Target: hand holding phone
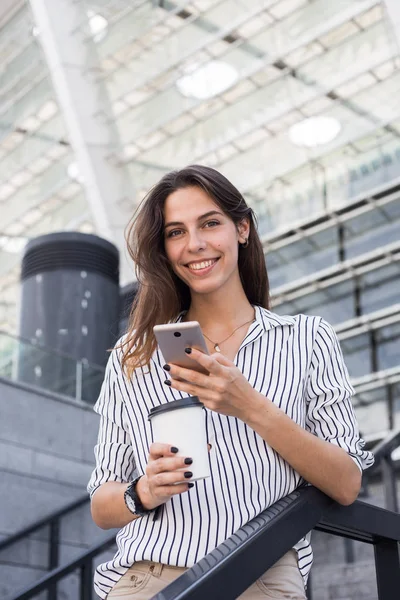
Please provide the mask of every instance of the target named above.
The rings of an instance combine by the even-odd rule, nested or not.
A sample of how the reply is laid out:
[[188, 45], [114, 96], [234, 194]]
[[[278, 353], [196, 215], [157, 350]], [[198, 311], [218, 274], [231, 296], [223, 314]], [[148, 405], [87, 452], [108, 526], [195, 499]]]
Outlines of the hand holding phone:
[[195, 361], [191, 359], [186, 353], [184, 348], [188, 347], [195, 348], [204, 353], [209, 354], [206, 342], [202, 333], [199, 323], [196, 321], [189, 321], [187, 322], [181, 322], [158, 325], [154, 326], [153, 330], [159, 346], [164, 358], [167, 363], [175, 364], [182, 367], [200, 372], [208, 375], [209, 373]]

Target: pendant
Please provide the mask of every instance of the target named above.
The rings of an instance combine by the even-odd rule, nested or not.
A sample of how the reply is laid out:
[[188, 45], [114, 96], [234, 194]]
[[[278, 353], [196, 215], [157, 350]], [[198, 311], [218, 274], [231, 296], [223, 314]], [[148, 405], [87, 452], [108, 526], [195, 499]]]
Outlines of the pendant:
[[220, 348], [219, 347], [217, 343], [216, 345], [215, 343], [214, 348], [217, 352], [221, 352]]

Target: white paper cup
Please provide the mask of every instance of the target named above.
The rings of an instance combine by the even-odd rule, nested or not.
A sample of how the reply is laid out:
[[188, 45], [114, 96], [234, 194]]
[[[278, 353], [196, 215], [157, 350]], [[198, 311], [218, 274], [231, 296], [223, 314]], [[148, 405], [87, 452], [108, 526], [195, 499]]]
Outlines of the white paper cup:
[[177, 456], [193, 458], [193, 463], [181, 470], [184, 471], [190, 470], [194, 475], [188, 480], [183, 478], [184, 482], [200, 480], [209, 477], [210, 473], [208, 452], [204, 408], [198, 397], [192, 396], [163, 404], [152, 409], [148, 417], [151, 423], [154, 442], [170, 444], [178, 448]]

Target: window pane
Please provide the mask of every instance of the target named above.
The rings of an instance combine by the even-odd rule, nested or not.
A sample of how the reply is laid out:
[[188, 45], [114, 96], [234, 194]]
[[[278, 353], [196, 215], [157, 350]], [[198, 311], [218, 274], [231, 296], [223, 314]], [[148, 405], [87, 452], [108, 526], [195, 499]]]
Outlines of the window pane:
[[390, 306], [399, 302], [400, 278], [400, 265], [395, 263], [382, 268], [372, 271], [361, 276], [359, 279], [361, 291], [360, 295], [360, 299], [362, 314], [367, 314]]
[[360, 430], [363, 436], [387, 430], [389, 429], [389, 423], [388, 406], [385, 401], [380, 401], [367, 406], [359, 406], [355, 408], [355, 411]]
[[343, 340], [340, 343], [343, 353], [345, 362], [349, 372], [350, 376], [354, 378], [369, 374], [372, 370], [370, 351], [369, 334], [362, 334], [357, 336]]
[[384, 385], [362, 393], [356, 393], [353, 402], [360, 429], [362, 435], [372, 434], [389, 429], [389, 423], [388, 387]]
[[336, 264], [339, 260], [338, 243], [338, 235], [336, 226], [332, 228], [322, 231], [278, 249], [270, 252], [267, 256], [267, 260], [268, 270], [272, 287], [276, 287], [280, 285], [294, 281], [304, 276], [309, 275]]
[[377, 350], [378, 366], [380, 370], [386, 369], [398, 366], [400, 366], [400, 323], [396, 323], [383, 328], [377, 331], [376, 335], [376, 339], [378, 347]]
[[346, 281], [306, 295], [300, 296], [294, 300], [277, 306], [276, 311], [280, 314], [293, 314], [302, 313], [312, 315], [321, 316], [329, 322], [335, 324], [343, 322], [354, 317], [355, 313], [353, 290], [354, 290], [354, 280], [347, 280]]
[[398, 200], [381, 209], [377, 208], [354, 217], [345, 222], [344, 227], [344, 238], [345, 254], [346, 258], [352, 258], [399, 240], [400, 238], [400, 222], [397, 212], [397, 206]]

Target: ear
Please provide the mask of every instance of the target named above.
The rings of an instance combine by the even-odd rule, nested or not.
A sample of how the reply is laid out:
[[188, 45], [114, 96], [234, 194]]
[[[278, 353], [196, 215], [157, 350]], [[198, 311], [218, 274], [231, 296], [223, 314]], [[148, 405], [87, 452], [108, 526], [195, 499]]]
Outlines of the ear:
[[238, 234], [239, 240], [238, 240], [240, 243], [244, 243], [248, 239], [250, 231], [250, 222], [248, 218], [244, 218], [238, 223], [237, 228]]

